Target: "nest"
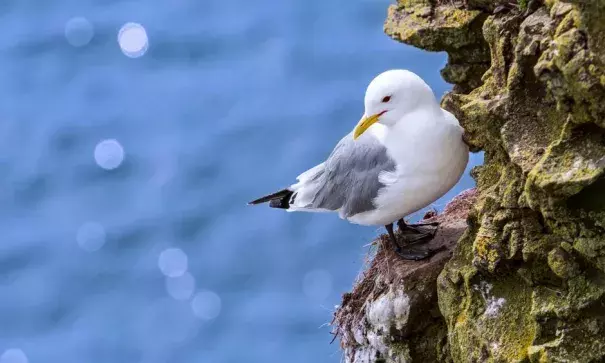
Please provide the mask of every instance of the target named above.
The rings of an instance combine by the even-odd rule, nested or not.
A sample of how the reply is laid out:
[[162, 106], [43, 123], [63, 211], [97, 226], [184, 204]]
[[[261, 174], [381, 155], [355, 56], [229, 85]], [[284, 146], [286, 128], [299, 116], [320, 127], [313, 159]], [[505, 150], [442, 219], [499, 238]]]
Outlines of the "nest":
[[470, 189], [461, 193], [450, 202], [441, 214], [428, 213], [423, 217], [423, 222], [439, 222], [439, 229], [433, 238], [424, 244], [422, 248], [443, 249], [429, 259], [418, 261], [404, 260], [394, 252], [394, 245], [385, 233], [372, 242], [372, 248], [366, 259], [367, 268], [358, 277], [351, 292], [344, 293], [342, 297], [342, 303], [335, 312], [332, 322], [334, 338], [341, 337], [340, 343], [343, 349], [352, 344], [356, 345], [353, 333], [358, 327], [363, 326], [363, 321], [365, 317], [366, 306], [391, 289], [403, 288], [404, 281], [406, 290], [414, 289], [416, 283], [426, 283], [427, 278], [436, 280], [437, 276], [451, 255], [451, 251], [466, 228], [466, 219], [470, 209], [476, 198], [475, 189]]

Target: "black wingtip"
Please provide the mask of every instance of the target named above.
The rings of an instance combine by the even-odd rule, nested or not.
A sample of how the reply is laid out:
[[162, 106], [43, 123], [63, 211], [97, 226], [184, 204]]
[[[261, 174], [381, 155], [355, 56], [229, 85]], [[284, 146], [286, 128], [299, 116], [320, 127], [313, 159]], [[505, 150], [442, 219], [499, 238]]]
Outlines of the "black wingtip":
[[[252, 201], [248, 202], [248, 205], [256, 205], [268, 202], [273, 202], [269, 205], [272, 207], [276, 207], [276, 203], [272, 203], [275, 201], [279, 201], [279, 208], [287, 208], [288, 203], [287, 200], [291, 196], [293, 192], [287, 189], [284, 189], [277, 192], [262, 197]], [[284, 202], [284, 198], [286, 201]]]
[[246, 205], [255, 205], [260, 204], [266, 202], [262, 200], [264, 198], [259, 198], [261, 199], [256, 199], [252, 201], [247, 203]]

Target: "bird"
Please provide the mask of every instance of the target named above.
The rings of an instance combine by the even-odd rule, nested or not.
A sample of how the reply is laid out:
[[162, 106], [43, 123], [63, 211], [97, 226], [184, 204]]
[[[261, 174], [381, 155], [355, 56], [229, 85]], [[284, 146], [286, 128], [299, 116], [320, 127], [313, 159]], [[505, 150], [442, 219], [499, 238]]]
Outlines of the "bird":
[[300, 174], [296, 182], [288, 187], [249, 202], [250, 206], [269, 202], [269, 207], [294, 211], [338, 213], [339, 217], [355, 224], [370, 226], [384, 226], [398, 254], [404, 259], [419, 260], [432, 256], [435, 251], [420, 251], [400, 246], [394, 233], [393, 225], [396, 221], [399, 230], [411, 232], [423, 239], [427, 234], [434, 235], [434, 230], [428, 233], [420, 227], [422, 223], [411, 225], [406, 223], [404, 218], [430, 205], [449, 191], [460, 180], [468, 163], [469, 149], [463, 138], [464, 130], [454, 115], [441, 107], [429, 85], [415, 73], [404, 69], [392, 69], [379, 74], [367, 86], [364, 99], [364, 114], [354, 128], [340, 140], [325, 161]]

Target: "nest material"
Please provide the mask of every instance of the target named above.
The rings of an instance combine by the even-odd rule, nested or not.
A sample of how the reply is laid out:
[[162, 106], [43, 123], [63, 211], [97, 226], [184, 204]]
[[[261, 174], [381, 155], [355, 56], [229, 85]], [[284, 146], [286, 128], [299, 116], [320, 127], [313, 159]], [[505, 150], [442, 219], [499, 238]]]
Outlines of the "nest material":
[[[435, 236], [422, 247], [436, 249], [442, 246], [446, 249], [426, 260], [418, 261], [410, 261], [401, 259], [394, 251], [392, 243], [386, 234], [379, 236], [372, 244], [373, 248], [372, 253], [368, 257], [368, 268], [360, 274], [352, 291], [343, 294], [341, 306], [335, 311], [332, 323], [334, 337], [340, 337], [341, 348], [346, 349], [359, 344], [354, 337], [356, 331], [363, 327], [366, 311], [366, 307], [389, 290], [425, 290], [416, 288], [418, 283], [431, 287], [431, 291], [425, 292], [420, 299], [431, 299], [436, 301], [436, 290], [435, 281], [444, 264], [449, 260], [453, 247], [466, 228], [466, 219], [470, 209], [476, 198], [475, 189], [470, 189], [461, 193], [448, 204], [442, 213], [438, 215], [427, 213], [423, 221], [428, 222], [439, 221], [439, 228]], [[417, 324], [409, 324], [414, 326], [406, 327], [398, 333], [402, 337], [411, 334], [418, 328], [423, 326], [422, 321]], [[419, 300], [413, 298], [412, 305], [415, 301], [424, 304]], [[414, 305], [411, 312], [415, 312]], [[424, 305], [421, 309], [426, 310]]]

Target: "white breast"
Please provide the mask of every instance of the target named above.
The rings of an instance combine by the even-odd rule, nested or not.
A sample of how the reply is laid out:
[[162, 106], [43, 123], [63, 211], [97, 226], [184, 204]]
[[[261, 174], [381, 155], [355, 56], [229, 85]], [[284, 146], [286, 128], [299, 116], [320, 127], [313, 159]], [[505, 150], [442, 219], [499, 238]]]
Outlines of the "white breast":
[[468, 161], [468, 149], [462, 140], [462, 129], [454, 117], [444, 113], [441, 120], [434, 122], [427, 121], [424, 125], [417, 122], [427, 118], [417, 117], [409, 121], [416, 123], [399, 122], [395, 127], [387, 129], [383, 139], [388, 151], [392, 158], [396, 160], [398, 165], [396, 171], [383, 173], [380, 177], [381, 182], [386, 185], [379, 193], [374, 202], [377, 209], [355, 215], [349, 218], [351, 222], [364, 225], [386, 225], [428, 206], [446, 193], [457, 183], [465, 169]]

